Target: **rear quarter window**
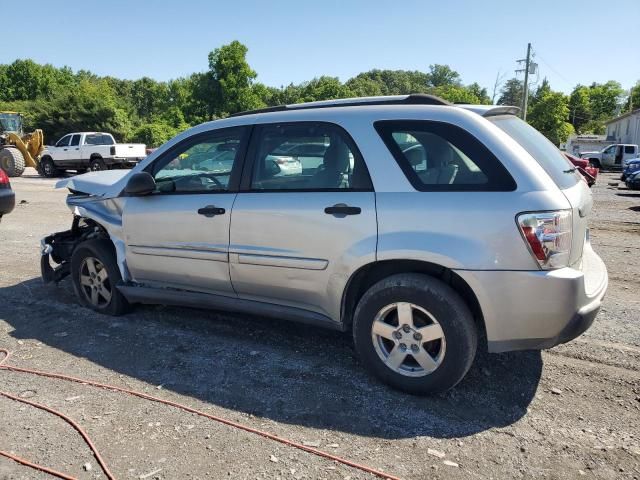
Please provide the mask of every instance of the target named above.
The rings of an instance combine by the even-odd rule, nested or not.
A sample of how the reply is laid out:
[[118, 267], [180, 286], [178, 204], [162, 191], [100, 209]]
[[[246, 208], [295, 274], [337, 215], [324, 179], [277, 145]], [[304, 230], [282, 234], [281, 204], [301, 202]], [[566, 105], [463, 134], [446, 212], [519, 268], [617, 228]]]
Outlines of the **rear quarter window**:
[[566, 158], [558, 148], [536, 129], [520, 119], [512, 115], [488, 117], [489, 120], [510, 136], [524, 148], [540, 165], [552, 179], [560, 189], [565, 189], [574, 186], [577, 182], [581, 181], [579, 174], [572, 163]]
[[448, 123], [432, 121], [393, 120], [391, 121], [378, 121], [374, 125], [381, 137], [414, 188], [420, 191], [512, 191], [516, 189], [516, 184], [512, 177], [495, 155], [476, 138], [464, 129]]

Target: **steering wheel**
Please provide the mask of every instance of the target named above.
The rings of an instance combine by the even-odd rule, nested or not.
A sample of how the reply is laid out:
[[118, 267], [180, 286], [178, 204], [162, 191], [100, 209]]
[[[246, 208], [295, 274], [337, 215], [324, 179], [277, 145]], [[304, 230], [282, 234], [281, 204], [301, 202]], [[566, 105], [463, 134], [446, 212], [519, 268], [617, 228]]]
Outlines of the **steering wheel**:
[[222, 189], [224, 189], [225, 188], [223, 184], [214, 176], [209, 176], [205, 175], [204, 178], [205, 178], [212, 181], [216, 184], [216, 186]]

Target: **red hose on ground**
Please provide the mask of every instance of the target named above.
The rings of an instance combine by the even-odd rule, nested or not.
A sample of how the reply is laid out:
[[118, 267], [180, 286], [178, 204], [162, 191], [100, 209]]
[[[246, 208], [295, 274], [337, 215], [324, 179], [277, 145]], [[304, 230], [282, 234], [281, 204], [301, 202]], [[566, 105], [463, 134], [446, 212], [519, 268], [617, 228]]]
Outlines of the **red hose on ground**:
[[[149, 395], [141, 392], [61, 374], [47, 372], [7, 365], [6, 362], [10, 356], [10, 352], [0, 347], [0, 352], [5, 355], [0, 362], [0, 369], [58, 379], [92, 386], [126, 394], [174, 407], [244, 431], [258, 435], [272, 440], [345, 465], [376, 476], [380, 478], [391, 480], [401, 480], [400, 478], [370, 467], [356, 463], [317, 449], [248, 426], [197, 410], [181, 404]], [[2, 395], [14, 400], [29, 404], [48, 411], [64, 419], [74, 427], [83, 437], [93, 452], [108, 478], [114, 480], [86, 433], [72, 420], [60, 413], [42, 405], [36, 404], [0, 391]], [[73, 478], [31, 463], [25, 460], [0, 451], [0, 453], [25, 465], [33, 467], [64, 479], [73, 479]]]

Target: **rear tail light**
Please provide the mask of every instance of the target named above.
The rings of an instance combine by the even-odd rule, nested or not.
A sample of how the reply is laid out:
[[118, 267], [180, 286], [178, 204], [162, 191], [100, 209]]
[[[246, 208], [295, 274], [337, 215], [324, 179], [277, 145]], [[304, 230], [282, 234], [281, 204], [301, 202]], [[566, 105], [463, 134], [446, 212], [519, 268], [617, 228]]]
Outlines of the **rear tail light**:
[[5, 170], [0, 169], [0, 185], [9, 185], [9, 178], [5, 172], [3, 171]]
[[568, 265], [572, 240], [572, 214], [570, 210], [564, 210], [553, 212], [522, 213], [518, 216], [517, 220], [521, 233], [540, 268], [547, 270], [564, 267]]

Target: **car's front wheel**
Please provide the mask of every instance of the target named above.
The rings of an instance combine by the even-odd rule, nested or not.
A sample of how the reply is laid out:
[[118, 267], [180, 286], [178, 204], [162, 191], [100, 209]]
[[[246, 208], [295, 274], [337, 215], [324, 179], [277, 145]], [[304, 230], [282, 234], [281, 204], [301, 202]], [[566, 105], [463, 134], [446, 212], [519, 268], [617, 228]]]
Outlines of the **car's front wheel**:
[[478, 344], [478, 334], [471, 312], [462, 298], [448, 285], [430, 276], [418, 274], [399, 274], [388, 277], [373, 285], [363, 296], [359, 302], [354, 317], [353, 332], [356, 349], [365, 367], [384, 382], [398, 389], [415, 394], [428, 394], [446, 391], [456, 385], [465, 376], [473, 362]]
[[82, 304], [98, 312], [111, 315], [120, 315], [126, 312], [129, 308], [128, 302], [116, 287], [121, 280], [121, 276], [112, 244], [107, 240], [89, 240], [79, 245], [74, 252], [71, 259], [71, 275], [75, 292]]

